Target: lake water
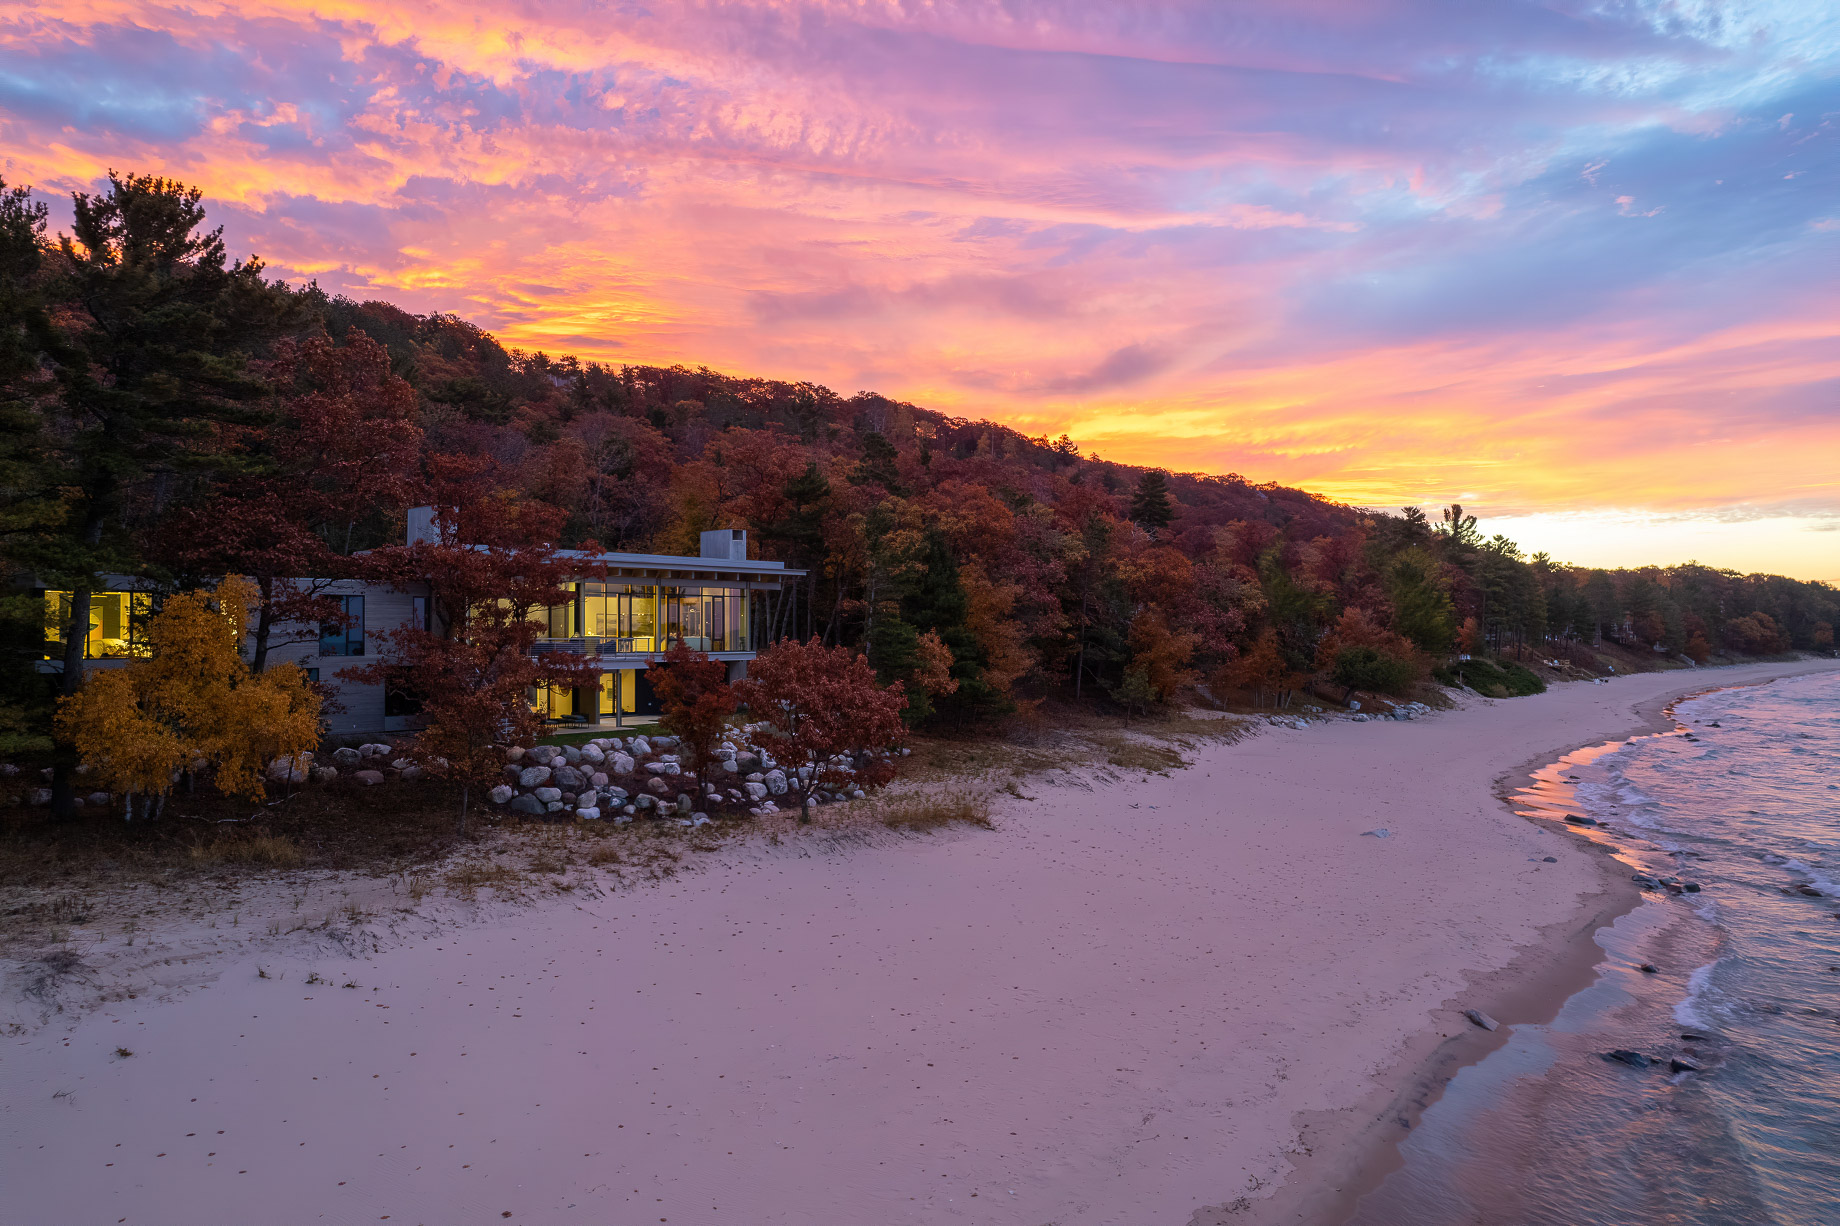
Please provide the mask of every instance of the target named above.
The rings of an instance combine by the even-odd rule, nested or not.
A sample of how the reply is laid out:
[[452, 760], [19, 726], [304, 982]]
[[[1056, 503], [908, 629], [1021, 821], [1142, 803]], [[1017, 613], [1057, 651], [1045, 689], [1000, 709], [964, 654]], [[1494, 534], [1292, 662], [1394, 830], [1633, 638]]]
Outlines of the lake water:
[[[1505, 1046], [1457, 1076], [1400, 1147], [1404, 1165], [1361, 1201], [1351, 1222], [1364, 1226], [1578, 1226], [1676, 1223], [1840, 1226], [1840, 676], [1825, 674], [1709, 693], [1679, 704], [1680, 731], [1580, 751], [1541, 771], [1516, 807], [1540, 817], [1590, 816], [1608, 824], [1590, 835], [1613, 846], [1630, 867], [1702, 885], [1700, 893], [1650, 892], [1639, 907], [1596, 936], [1606, 953], [1593, 986], [1569, 999], [1551, 1025], [1517, 1025]], [[1601, 1054], [1620, 1047], [1654, 1059], [1647, 1069], [1609, 1061]], [[1690, 1061], [1702, 1071], [1675, 1071], [1672, 1060]]]

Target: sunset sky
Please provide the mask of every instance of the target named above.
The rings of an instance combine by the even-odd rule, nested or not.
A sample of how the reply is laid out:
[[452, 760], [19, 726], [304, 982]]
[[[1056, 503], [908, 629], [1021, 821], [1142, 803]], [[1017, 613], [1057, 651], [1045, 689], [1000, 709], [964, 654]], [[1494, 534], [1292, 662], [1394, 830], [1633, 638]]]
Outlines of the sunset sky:
[[31, 0], [0, 6], [0, 165], [8, 182], [36, 185], [67, 224], [69, 191], [94, 188], [107, 168], [171, 173], [205, 188], [235, 250], [332, 291], [465, 315], [519, 348], [818, 381], [1057, 435], [1111, 458], [1291, 483], [1365, 506], [1461, 502], [1526, 547], [1589, 565], [1687, 560], [1840, 581], [1840, 6], [1789, 2], [1270, 0], [1171, 2], [799, 0], [723, 3], [292, 0]]

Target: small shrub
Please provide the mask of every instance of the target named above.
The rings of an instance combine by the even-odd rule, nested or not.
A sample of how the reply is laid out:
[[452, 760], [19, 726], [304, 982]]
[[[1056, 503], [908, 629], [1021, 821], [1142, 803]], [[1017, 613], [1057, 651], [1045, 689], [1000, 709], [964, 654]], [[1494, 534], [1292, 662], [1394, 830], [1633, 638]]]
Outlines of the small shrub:
[[1499, 698], [1537, 694], [1546, 690], [1545, 683], [1529, 669], [1513, 661], [1497, 663], [1481, 657], [1451, 665], [1448, 671], [1455, 674], [1459, 682], [1484, 695]]
[[1333, 682], [1349, 690], [1359, 690], [1389, 694], [1404, 694], [1420, 674], [1415, 661], [1373, 647], [1356, 645], [1342, 648], [1336, 655], [1332, 672]]

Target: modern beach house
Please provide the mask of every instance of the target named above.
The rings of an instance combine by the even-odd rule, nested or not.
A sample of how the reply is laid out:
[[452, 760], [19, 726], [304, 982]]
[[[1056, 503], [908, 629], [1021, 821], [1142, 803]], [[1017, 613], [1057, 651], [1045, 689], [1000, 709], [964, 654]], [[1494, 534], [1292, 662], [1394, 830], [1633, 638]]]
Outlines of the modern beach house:
[[[737, 679], [782, 623], [791, 624], [783, 603], [794, 598], [800, 572], [775, 561], [749, 560], [746, 531], [726, 529], [701, 533], [700, 556], [562, 551], [597, 577], [572, 584], [570, 601], [539, 613], [547, 631], [533, 649], [598, 655], [603, 664], [598, 687], [532, 692], [531, 703], [557, 723], [618, 725], [659, 711], [645, 672], [677, 639], [728, 664], [731, 679]], [[271, 633], [269, 660], [295, 662], [324, 687], [339, 708], [325, 717], [330, 734], [342, 736], [412, 731], [419, 723], [412, 685], [359, 684], [339, 674], [384, 649], [382, 630], [429, 622], [429, 592], [352, 580], [314, 583], [315, 592], [343, 603], [344, 625], [282, 625]], [[116, 577], [108, 590], [92, 593], [84, 668], [113, 668], [146, 653], [145, 623], [157, 607], [158, 591], [142, 581]], [[61, 669], [70, 593], [41, 589], [46, 611], [42, 669]], [[425, 506], [409, 512], [407, 540], [432, 539], [434, 512]]]

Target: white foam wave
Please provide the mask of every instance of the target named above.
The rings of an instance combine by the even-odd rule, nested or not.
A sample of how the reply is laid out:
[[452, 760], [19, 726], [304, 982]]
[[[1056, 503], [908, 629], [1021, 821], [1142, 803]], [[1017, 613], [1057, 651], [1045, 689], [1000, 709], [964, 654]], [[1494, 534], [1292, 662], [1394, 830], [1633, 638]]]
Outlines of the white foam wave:
[[1717, 991], [1712, 986], [1712, 979], [1716, 969], [1725, 959], [1720, 958], [1695, 970], [1689, 978], [1687, 995], [1674, 1006], [1673, 1015], [1678, 1024], [1698, 1029], [1712, 1029], [1716, 1024], [1704, 1010], [1710, 1006], [1708, 998]]

